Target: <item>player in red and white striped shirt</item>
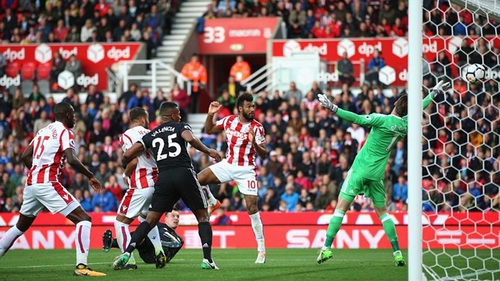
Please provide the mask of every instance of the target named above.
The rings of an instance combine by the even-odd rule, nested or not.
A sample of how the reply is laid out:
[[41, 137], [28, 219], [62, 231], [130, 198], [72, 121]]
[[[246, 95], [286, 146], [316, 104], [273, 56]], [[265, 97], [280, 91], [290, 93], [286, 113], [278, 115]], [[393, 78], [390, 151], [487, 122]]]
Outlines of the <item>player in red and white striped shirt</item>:
[[[140, 222], [144, 222], [151, 201], [154, 190], [154, 185], [157, 179], [158, 171], [155, 159], [151, 156], [147, 150], [127, 165], [124, 175], [128, 180], [129, 187], [119, 206], [116, 219], [114, 223], [116, 233], [117, 241], [121, 251], [124, 252], [131, 240], [131, 236], [129, 226], [135, 218], [139, 217]], [[139, 106], [130, 110], [129, 114], [130, 128], [121, 135], [120, 143], [124, 152], [137, 142], [141, 140], [143, 136], [150, 132], [149, 128], [149, 115], [147, 111]], [[158, 228], [154, 227], [149, 233], [148, 236], [155, 248], [156, 255], [163, 253], [163, 249], [161, 245], [161, 241]], [[131, 255], [128, 263], [119, 269], [137, 269], [135, 258]]]
[[248, 213], [250, 215], [252, 226], [258, 245], [258, 255], [256, 263], [264, 263], [266, 258], [263, 232], [263, 228], [258, 209], [257, 180], [255, 162], [256, 155], [259, 155], [264, 160], [267, 156], [268, 152], [265, 146], [265, 135], [263, 127], [258, 121], [254, 120], [255, 108], [252, 94], [248, 93], [244, 93], [237, 98], [236, 106], [240, 115], [230, 115], [214, 123], [214, 116], [223, 106], [217, 102], [212, 102], [209, 108], [207, 117], [205, 121], [205, 132], [210, 134], [225, 131], [227, 137], [228, 149], [226, 158], [222, 161], [206, 168], [198, 174], [198, 179], [209, 198], [209, 202], [212, 206], [216, 200], [205, 185], [210, 184], [216, 184], [233, 180], [237, 183], [239, 191], [244, 194]]
[[75, 121], [75, 113], [73, 108], [69, 103], [61, 102], [54, 107], [54, 113], [56, 121], [41, 129], [27, 147], [22, 156], [22, 161], [29, 170], [26, 185], [23, 192], [23, 201], [18, 222], [6, 232], [0, 241], [0, 258], [8, 251], [18, 237], [28, 230], [36, 218], [37, 214], [45, 207], [52, 213], [60, 213], [76, 224], [76, 236], [75, 234], [77, 264], [74, 274], [80, 276], [105, 276], [106, 274], [94, 271], [87, 267], [87, 259], [89, 251], [90, 239], [91, 218], [82, 208], [79, 203], [66, 189], [60, 182], [61, 170], [66, 160], [75, 169], [89, 178], [90, 185], [97, 192], [102, 188], [100, 183], [89, 170], [80, 161], [75, 153], [74, 146], [74, 139], [72, 131]]

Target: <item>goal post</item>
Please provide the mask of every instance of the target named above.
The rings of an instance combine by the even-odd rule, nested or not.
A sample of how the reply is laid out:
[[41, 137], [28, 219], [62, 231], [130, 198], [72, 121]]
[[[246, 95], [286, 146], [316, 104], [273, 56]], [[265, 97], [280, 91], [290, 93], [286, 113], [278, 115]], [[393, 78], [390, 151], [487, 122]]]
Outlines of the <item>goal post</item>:
[[422, 86], [422, 11], [423, 0], [410, 0], [408, 5], [409, 15], [408, 36], [409, 42], [408, 65], [408, 132], [407, 136], [408, 154], [408, 240], [408, 281], [422, 281], [422, 276], [422, 194], [421, 190], [422, 172], [422, 146], [421, 142], [422, 134], [422, 96], [421, 92]]
[[[500, 37], [498, 25], [500, 21], [500, 2], [496, 0], [454, 0], [429, 2], [409, 0], [409, 38], [408, 87], [409, 93], [408, 172], [409, 188], [408, 217], [409, 233], [408, 250], [409, 280], [500, 280], [500, 129]], [[422, 111], [419, 92], [422, 86], [433, 87], [440, 79], [451, 83], [452, 89], [443, 95], [438, 95], [428, 108]], [[487, 70], [486, 78], [476, 85], [460, 79], [462, 71], [468, 64], [482, 64]], [[415, 55], [421, 46], [429, 44], [422, 50], [432, 72], [424, 78], [417, 68], [419, 58]], [[420, 29], [425, 26], [424, 32]]]

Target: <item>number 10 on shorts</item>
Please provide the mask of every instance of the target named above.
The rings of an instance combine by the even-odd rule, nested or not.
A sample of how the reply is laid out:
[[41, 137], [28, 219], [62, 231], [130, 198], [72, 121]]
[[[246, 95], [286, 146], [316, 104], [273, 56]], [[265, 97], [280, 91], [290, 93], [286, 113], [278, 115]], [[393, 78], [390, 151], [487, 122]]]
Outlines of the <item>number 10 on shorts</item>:
[[257, 182], [254, 180], [249, 180], [247, 181], [248, 185], [248, 189], [256, 189], [257, 187]]

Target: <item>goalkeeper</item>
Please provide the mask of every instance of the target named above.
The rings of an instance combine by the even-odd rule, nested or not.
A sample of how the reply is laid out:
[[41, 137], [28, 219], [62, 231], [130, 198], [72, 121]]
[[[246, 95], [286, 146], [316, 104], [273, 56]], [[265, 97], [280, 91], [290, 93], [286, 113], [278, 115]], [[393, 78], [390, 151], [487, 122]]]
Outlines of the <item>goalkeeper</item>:
[[[395, 225], [387, 212], [385, 190], [383, 182], [384, 172], [392, 149], [399, 140], [406, 136], [408, 127], [407, 119], [408, 103], [407, 94], [402, 95], [394, 104], [395, 108], [389, 115], [373, 114], [361, 116], [351, 112], [340, 109], [325, 96], [320, 94], [318, 98], [321, 105], [344, 120], [357, 124], [371, 127], [372, 129], [364, 145], [357, 155], [342, 186], [336, 208], [328, 226], [325, 243], [316, 260], [320, 264], [333, 257], [331, 247], [332, 243], [341, 226], [343, 218], [356, 195], [363, 194], [368, 198], [372, 199], [377, 214], [382, 223], [385, 232], [392, 246], [395, 266], [405, 266], [405, 261], [399, 247]], [[429, 105], [434, 97], [448, 89], [450, 83], [440, 81], [422, 101], [424, 109]]]
[[[182, 247], [184, 242], [183, 240], [175, 231], [179, 224], [179, 213], [175, 208], [170, 212], [166, 213], [165, 218], [165, 223], [159, 223], [157, 224], [160, 236], [162, 246], [168, 262], [173, 259], [173, 258]], [[156, 263], [156, 259], [155, 250], [153, 244], [147, 237], [137, 248], [137, 249], [142, 260], [146, 263]], [[106, 253], [111, 248], [119, 248], [116, 239], [112, 239], [112, 235], [111, 230], [106, 230], [103, 236], [103, 249]], [[136, 269], [136, 266], [128, 269]]]

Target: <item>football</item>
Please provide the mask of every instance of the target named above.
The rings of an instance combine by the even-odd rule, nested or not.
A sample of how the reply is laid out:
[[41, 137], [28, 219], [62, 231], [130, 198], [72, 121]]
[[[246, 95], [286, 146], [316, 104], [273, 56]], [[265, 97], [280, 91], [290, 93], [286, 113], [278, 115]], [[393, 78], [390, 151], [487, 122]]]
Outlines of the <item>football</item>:
[[483, 65], [479, 64], [475, 63], [477, 64], [472, 64], [465, 67], [463, 71], [463, 79], [473, 84], [481, 82], [485, 77], [486, 73], [486, 69]]

